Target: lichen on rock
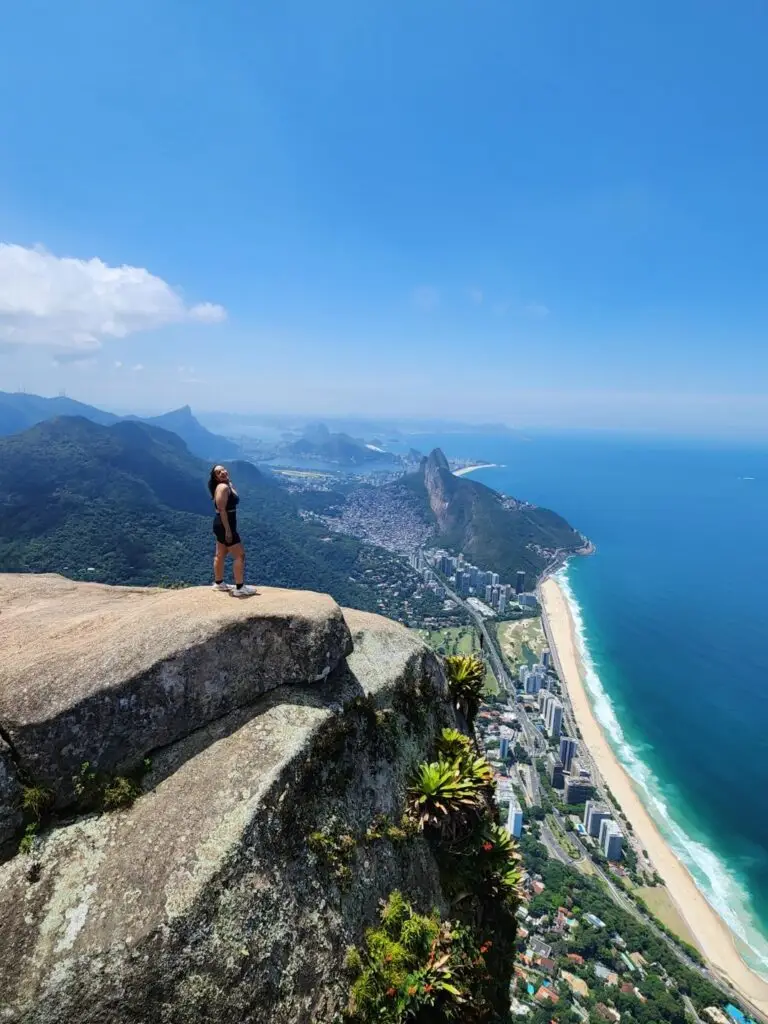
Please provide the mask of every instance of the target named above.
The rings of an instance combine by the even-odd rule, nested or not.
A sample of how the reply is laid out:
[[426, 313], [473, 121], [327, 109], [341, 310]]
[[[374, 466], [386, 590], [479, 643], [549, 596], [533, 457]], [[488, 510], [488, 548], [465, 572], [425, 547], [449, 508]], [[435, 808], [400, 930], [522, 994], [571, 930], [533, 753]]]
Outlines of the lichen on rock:
[[[14, 1024], [156, 1024], [241, 1024], [301, 1024], [332, 1019], [346, 1007], [349, 985], [341, 968], [347, 947], [361, 943], [365, 929], [377, 921], [381, 901], [397, 888], [424, 911], [449, 912], [433, 851], [422, 836], [379, 834], [371, 823], [401, 818], [409, 778], [416, 764], [430, 755], [440, 729], [456, 722], [441, 666], [416, 636], [385, 618], [340, 609], [321, 595], [273, 592], [282, 617], [266, 612], [264, 624], [216, 631], [216, 655], [226, 664], [238, 659], [238, 673], [217, 681], [213, 702], [196, 676], [196, 703], [174, 696], [184, 727], [144, 731], [140, 745], [127, 738], [125, 752], [116, 738], [95, 742], [117, 765], [150, 751], [153, 764], [134, 806], [113, 813], [60, 818], [36, 841], [33, 856], [10, 855], [0, 867], [0, 1020]], [[93, 713], [81, 719], [92, 736], [113, 719], [98, 712], [99, 700], [114, 708], [114, 676], [98, 681], [87, 675], [109, 665], [109, 652], [101, 646], [79, 662]], [[186, 635], [211, 629], [206, 594], [162, 591], [157, 606], [178, 624], [173, 601], [185, 602]], [[343, 879], [309, 841], [311, 833], [336, 828], [355, 840], [344, 852], [349, 872]], [[83, 755], [80, 735], [55, 764], [44, 751], [34, 763], [25, 744], [21, 754], [64, 795], [68, 790], [58, 777]], [[82, 610], [94, 629], [97, 588], [69, 583], [59, 598]], [[133, 594], [154, 596], [151, 590], [106, 596], [108, 628], [118, 637], [116, 602], [135, 609]], [[291, 625], [313, 617], [322, 645]], [[44, 662], [53, 679], [53, 627], [49, 628]], [[7, 674], [1, 684], [0, 718], [9, 705]], [[122, 679], [130, 672], [128, 634], [123, 645]], [[250, 647], [254, 682], [248, 681], [248, 635], [262, 638]], [[330, 654], [335, 663], [322, 681], [315, 681]], [[291, 666], [268, 678], [264, 664]], [[67, 633], [70, 650], [88, 632]], [[259, 600], [247, 602], [248, 616], [259, 617]], [[55, 707], [66, 704], [59, 680]], [[36, 724], [32, 714], [15, 735]], [[163, 742], [144, 750], [154, 734]], [[138, 665], [147, 649], [136, 644]], [[230, 683], [237, 691], [236, 701], [225, 691]], [[141, 710], [139, 722], [155, 721]]]

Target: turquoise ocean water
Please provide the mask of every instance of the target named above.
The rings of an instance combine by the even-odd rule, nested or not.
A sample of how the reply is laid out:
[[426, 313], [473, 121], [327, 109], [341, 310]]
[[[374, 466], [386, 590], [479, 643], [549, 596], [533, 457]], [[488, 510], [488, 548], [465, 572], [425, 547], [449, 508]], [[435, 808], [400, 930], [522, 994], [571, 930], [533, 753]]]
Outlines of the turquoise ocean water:
[[647, 808], [708, 899], [740, 939], [746, 962], [768, 978], [768, 557], [768, 446], [703, 443], [580, 435], [533, 435], [528, 438], [457, 435], [416, 435], [408, 440], [423, 452], [438, 444], [448, 456], [484, 458], [504, 467], [478, 471], [473, 478], [499, 490], [557, 510], [597, 545], [596, 555], [572, 561], [564, 578], [579, 628], [593, 707], [618, 755], [632, 777]]

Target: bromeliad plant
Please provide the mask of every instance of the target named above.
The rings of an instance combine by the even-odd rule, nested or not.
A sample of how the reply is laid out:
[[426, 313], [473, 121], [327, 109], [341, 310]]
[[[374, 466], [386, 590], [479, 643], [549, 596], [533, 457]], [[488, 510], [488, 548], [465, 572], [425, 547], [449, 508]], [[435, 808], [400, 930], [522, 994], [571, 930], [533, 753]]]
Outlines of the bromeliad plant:
[[481, 1007], [476, 995], [486, 968], [482, 954], [475, 947], [467, 930], [459, 925], [441, 920], [435, 912], [428, 916], [418, 914], [399, 891], [393, 891], [380, 912], [381, 926], [366, 932], [365, 950], [349, 949], [346, 960], [347, 970], [355, 976], [346, 1017], [347, 1021], [387, 1024], [415, 1021], [419, 1024], [455, 1020], [470, 1021], [478, 1019], [477, 1012]]
[[516, 844], [504, 828], [484, 818], [469, 832], [459, 836], [456, 840], [443, 843], [436, 851], [442, 870], [443, 883], [454, 907], [461, 912], [463, 919], [472, 919], [479, 925], [486, 917], [485, 909], [486, 905], [503, 903], [516, 909], [519, 898], [520, 868]]
[[445, 658], [444, 663], [449, 689], [458, 709], [463, 713], [469, 725], [472, 725], [479, 709], [482, 698], [486, 671], [484, 662], [475, 655], [453, 655]]
[[[425, 834], [439, 869], [442, 890], [450, 900], [457, 920], [440, 920], [435, 911], [430, 916], [418, 915], [399, 892], [393, 892], [381, 912], [381, 926], [366, 932], [364, 949], [350, 948], [345, 965], [352, 982], [350, 1000], [344, 1021], [356, 1024], [443, 1024], [457, 1020], [464, 1024], [484, 1024], [501, 1019], [507, 1008], [511, 968], [515, 950], [518, 867], [514, 843], [503, 829], [494, 823], [493, 782], [490, 765], [478, 755], [470, 738], [454, 729], [444, 729], [436, 742], [437, 760], [420, 764], [414, 772], [408, 792], [407, 819]], [[372, 840], [387, 834], [387, 823], [376, 819], [365, 835]]]
[[478, 790], [470, 779], [463, 776], [457, 763], [441, 759], [435, 762], [419, 764], [415, 777], [408, 791], [411, 814], [417, 822], [420, 829], [435, 828], [445, 832], [455, 831], [456, 824], [479, 806]]
[[476, 820], [489, 799], [493, 781], [490, 767], [484, 758], [476, 756], [468, 737], [454, 729], [444, 729], [438, 742], [438, 761], [419, 764], [408, 792], [410, 814], [421, 829], [436, 829], [446, 836], [454, 836], [461, 828]]
[[520, 857], [515, 843], [505, 828], [495, 824], [490, 824], [483, 829], [480, 835], [480, 844], [481, 852], [479, 856], [480, 871], [485, 883], [485, 895], [489, 898], [508, 898], [515, 901], [519, 898], [520, 874]]
[[452, 762], [460, 772], [462, 777], [468, 780], [479, 791], [486, 789], [489, 797], [493, 786], [493, 775], [489, 764], [485, 757], [477, 756], [475, 750], [469, 737], [455, 729], [444, 728], [437, 743], [438, 754], [444, 760]]
[[437, 743], [438, 752], [446, 759], [452, 761], [461, 760], [473, 754], [473, 750], [472, 743], [469, 736], [455, 729], [448, 728], [444, 728]]

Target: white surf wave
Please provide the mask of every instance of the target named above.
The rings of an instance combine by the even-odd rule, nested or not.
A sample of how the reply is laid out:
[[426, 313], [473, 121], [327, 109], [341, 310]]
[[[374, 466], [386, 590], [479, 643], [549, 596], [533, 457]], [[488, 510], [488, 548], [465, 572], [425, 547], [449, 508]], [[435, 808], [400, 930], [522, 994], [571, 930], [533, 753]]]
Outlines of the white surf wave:
[[575, 627], [579, 651], [585, 671], [585, 683], [594, 713], [614, 751], [638, 790], [643, 802], [671, 848], [689, 870], [701, 892], [750, 953], [742, 951], [748, 965], [768, 981], [768, 941], [756, 925], [747, 890], [714, 852], [701, 842], [689, 836], [672, 814], [655, 775], [626, 738], [611, 701], [600, 679], [590, 650], [582, 612], [569, 580], [567, 565], [555, 575], [568, 600]]

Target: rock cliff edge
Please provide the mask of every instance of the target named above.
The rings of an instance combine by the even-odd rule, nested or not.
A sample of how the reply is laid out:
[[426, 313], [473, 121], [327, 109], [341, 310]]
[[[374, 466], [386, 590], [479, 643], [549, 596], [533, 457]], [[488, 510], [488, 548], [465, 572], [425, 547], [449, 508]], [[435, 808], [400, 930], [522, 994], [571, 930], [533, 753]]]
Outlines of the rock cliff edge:
[[[434, 857], [424, 839], [365, 838], [378, 814], [396, 822], [402, 813], [408, 776], [418, 762], [431, 755], [439, 728], [456, 724], [443, 673], [434, 655], [407, 630], [381, 617], [340, 609], [328, 596], [263, 588], [258, 598], [238, 602], [204, 589], [168, 591], [72, 583], [57, 576], [0, 576], [0, 837], [5, 853], [0, 872], [0, 1021], [16, 1024], [176, 1024], [331, 1021], [344, 1007], [346, 987], [340, 968], [346, 950], [375, 921], [380, 900], [399, 887], [424, 908], [446, 909]], [[131, 807], [106, 813], [83, 813], [76, 780], [85, 762], [108, 777], [140, 771], [140, 794]], [[49, 795], [51, 819], [26, 854], [17, 852], [24, 800], [32, 787]], [[309, 840], [317, 831], [354, 837], [342, 851], [329, 840], [325, 853]]]

